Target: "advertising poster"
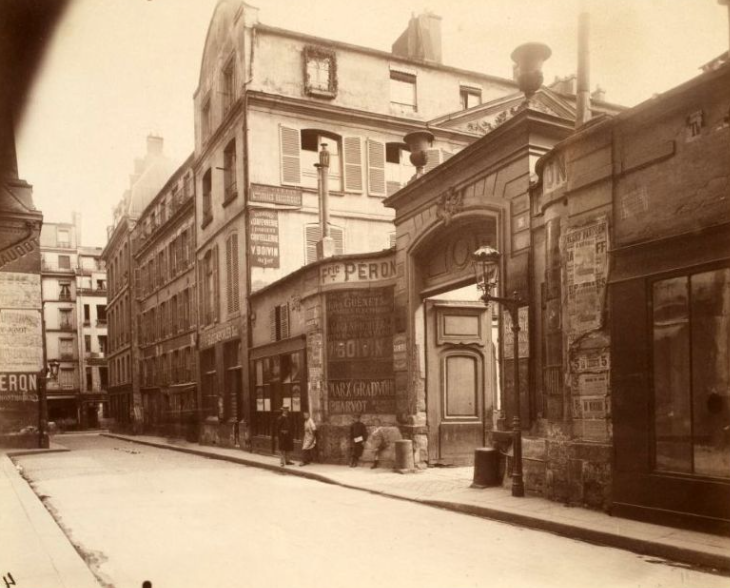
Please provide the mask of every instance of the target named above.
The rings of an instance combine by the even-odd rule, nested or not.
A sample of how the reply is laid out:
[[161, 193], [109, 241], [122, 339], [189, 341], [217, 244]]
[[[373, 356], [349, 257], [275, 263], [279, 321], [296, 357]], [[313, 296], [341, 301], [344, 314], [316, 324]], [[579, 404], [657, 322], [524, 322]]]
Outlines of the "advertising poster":
[[249, 210], [249, 262], [251, 266], [269, 268], [280, 268], [279, 242], [278, 211], [270, 209], [254, 209]]

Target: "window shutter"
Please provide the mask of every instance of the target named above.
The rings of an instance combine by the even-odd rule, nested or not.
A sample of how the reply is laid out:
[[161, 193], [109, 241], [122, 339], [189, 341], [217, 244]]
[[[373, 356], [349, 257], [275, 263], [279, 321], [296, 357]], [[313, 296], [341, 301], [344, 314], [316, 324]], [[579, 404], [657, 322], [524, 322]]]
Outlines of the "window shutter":
[[346, 137], [343, 139], [344, 161], [345, 191], [349, 192], [362, 193], [363, 187], [362, 139], [358, 137]]
[[368, 139], [368, 191], [370, 195], [379, 196], [386, 196], [385, 166], [385, 143]]
[[229, 237], [226, 241], [226, 286], [227, 308], [229, 314], [233, 312], [233, 300], [232, 287], [233, 283], [232, 266], [232, 242], [231, 244], [232, 237]]
[[428, 162], [424, 168], [424, 173], [427, 173], [441, 163], [441, 149], [427, 149], [428, 158]]
[[300, 133], [298, 129], [280, 126], [281, 180], [283, 184], [290, 184], [299, 185], [301, 182], [301, 174], [300, 153], [301, 149], [300, 138]]
[[288, 303], [287, 303], [280, 306], [279, 314], [280, 322], [280, 339], [285, 339], [289, 338], [289, 307]]
[[214, 296], [213, 321], [219, 321], [220, 303], [220, 295], [219, 272], [219, 248], [217, 243], [214, 248], [213, 257], [213, 278]]
[[388, 181], [387, 184], [387, 195], [389, 196], [393, 194], [398, 191], [401, 187], [401, 186], [400, 182], [394, 181]]
[[238, 234], [234, 233], [230, 238], [231, 244], [231, 262], [232, 290], [232, 300], [233, 298], [232, 308], [233, 312], [237, 312], [240, 308], [239, 295], [239, 281]]
[[277, 332], [276, 310], [277, 307], [273, 306], [275, 307], [271, 307], [269, 316], [270, 324], [270, 335], [271, 341], [277, 341], [276, 332]]
[[201, 320], [201, 324], [206, 324], [205, 291], [206, 293], [206, 278], [205, 271], [206, 261], [204, 257], [203, 259], [198, 267], [198, 272], [199, 276], [198, 283], [200, 286], [200, 293], [198, 301], [198, 313]]
[[320, 230], [318, 225], [307, 225], [305, 228], [305, 249], [306, 263], [308, 264], [317, 260], [317, 255], [316, 246], [317, 242], [320, 238]]
[[389, 234], [389, 247], [391, 247], [391, 248], [396, 246], [396, 233], [394, 232]]
[[330, 234], [333, 239], [334, 243], [334, 255], [344, 255], [344, 230], [338, 227], [330, 226]]

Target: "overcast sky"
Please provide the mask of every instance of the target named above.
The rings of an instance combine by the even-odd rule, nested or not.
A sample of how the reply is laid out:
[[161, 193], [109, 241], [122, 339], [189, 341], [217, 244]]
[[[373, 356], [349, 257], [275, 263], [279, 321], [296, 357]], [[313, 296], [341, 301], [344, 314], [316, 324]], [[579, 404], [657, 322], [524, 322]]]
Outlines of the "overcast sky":
[[[163, 135], [166, 153], [180, 164], [193, 149], [192, 95], [196, 87], [205, 36], [217, 0], [73, 0], [49, 47], [17, 133], [20, 176], [34, 186], [34, 199], [48, 222], [71, 220], [71, 210], [82, 212], [85, 245], [103, 245], [112, 210], [127, 186], [134, 158], [144, 154], [147, 133]], [[552, 47], [553, 55], [545, 66], [545, 81], [575, 72], [577, 0], [248, 0], [260, 8], [261, 23], [389, 51], [392, 43], [406, 27], [410, 14], [428, 8], [442, 17], [443, 63], [510, 78], [511, 72], [510, 52], [525, 41], [542, 41]], [[697, 75], [699, 66], [728, 49], [728, 11], [714, 0], [591, 0], [591, 86], [602, 85], [609, 101], [631, 106]]]

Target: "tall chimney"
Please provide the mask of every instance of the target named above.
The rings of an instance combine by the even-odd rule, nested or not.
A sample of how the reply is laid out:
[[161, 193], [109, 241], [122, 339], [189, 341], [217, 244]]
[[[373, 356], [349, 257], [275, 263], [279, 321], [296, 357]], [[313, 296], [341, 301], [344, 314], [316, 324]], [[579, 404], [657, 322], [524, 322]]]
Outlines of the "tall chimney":
[[441, 34], [441, 17], [429, 11], [425, 11], [417, 16], [413, 15], [410, 20], [406, 29], [392, 45], [392, 54], [412, 60], [442, 63]]
[[578, 55], [577, 78], [577, 96], [576, 94], [577, 109], [575, 126], [578, 128], [588, 122], [591, 118], [590, 77], [590, 57], [589, 38], [590, 16], [587, 8], [584, 2], [582, 2], [578, 22]]

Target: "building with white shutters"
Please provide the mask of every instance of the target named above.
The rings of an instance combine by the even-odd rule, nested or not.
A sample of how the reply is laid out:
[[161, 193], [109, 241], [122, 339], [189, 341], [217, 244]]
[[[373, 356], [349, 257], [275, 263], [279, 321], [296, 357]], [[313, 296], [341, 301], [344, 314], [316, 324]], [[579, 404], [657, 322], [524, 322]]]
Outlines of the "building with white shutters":
[[[238, 0], [220, 0], [213, 15], [204, 49], [198, 87], [195, 93], [196, 260], [198, 265], [200, 378], [202, 419], [201, 442], [252, 447], [251, 434], [266, 437], [271, 433], [251, 424], [259, 417], [271, 422], [248, 392], [251, 387], [247, 354], [252, 324], [271, 319], [247, 312], [247, 296], [316, 259], [316, 243], [320, 235], [316, 164], [322, 143], [330, 151], [329, 186], [330, 231], [336, 256], [378, 251], [394, 246], [393, 212], [383, 206], [383, 199], [397, 190], [415, 174], [403, 136], [427, 126], [435, 137], [429, 153], [428, 171], [481, 135], [473, 130], [428, 124], [430, 120], [517, 92], [514, 81], [451, 67], [441, 64], [440, 18], [428, 12], [412, 18], [390, 53], [280, 29], [260, 23], [256, 9]], [[276, 413], [282, 404], [275, 399], [264, 411]]]

